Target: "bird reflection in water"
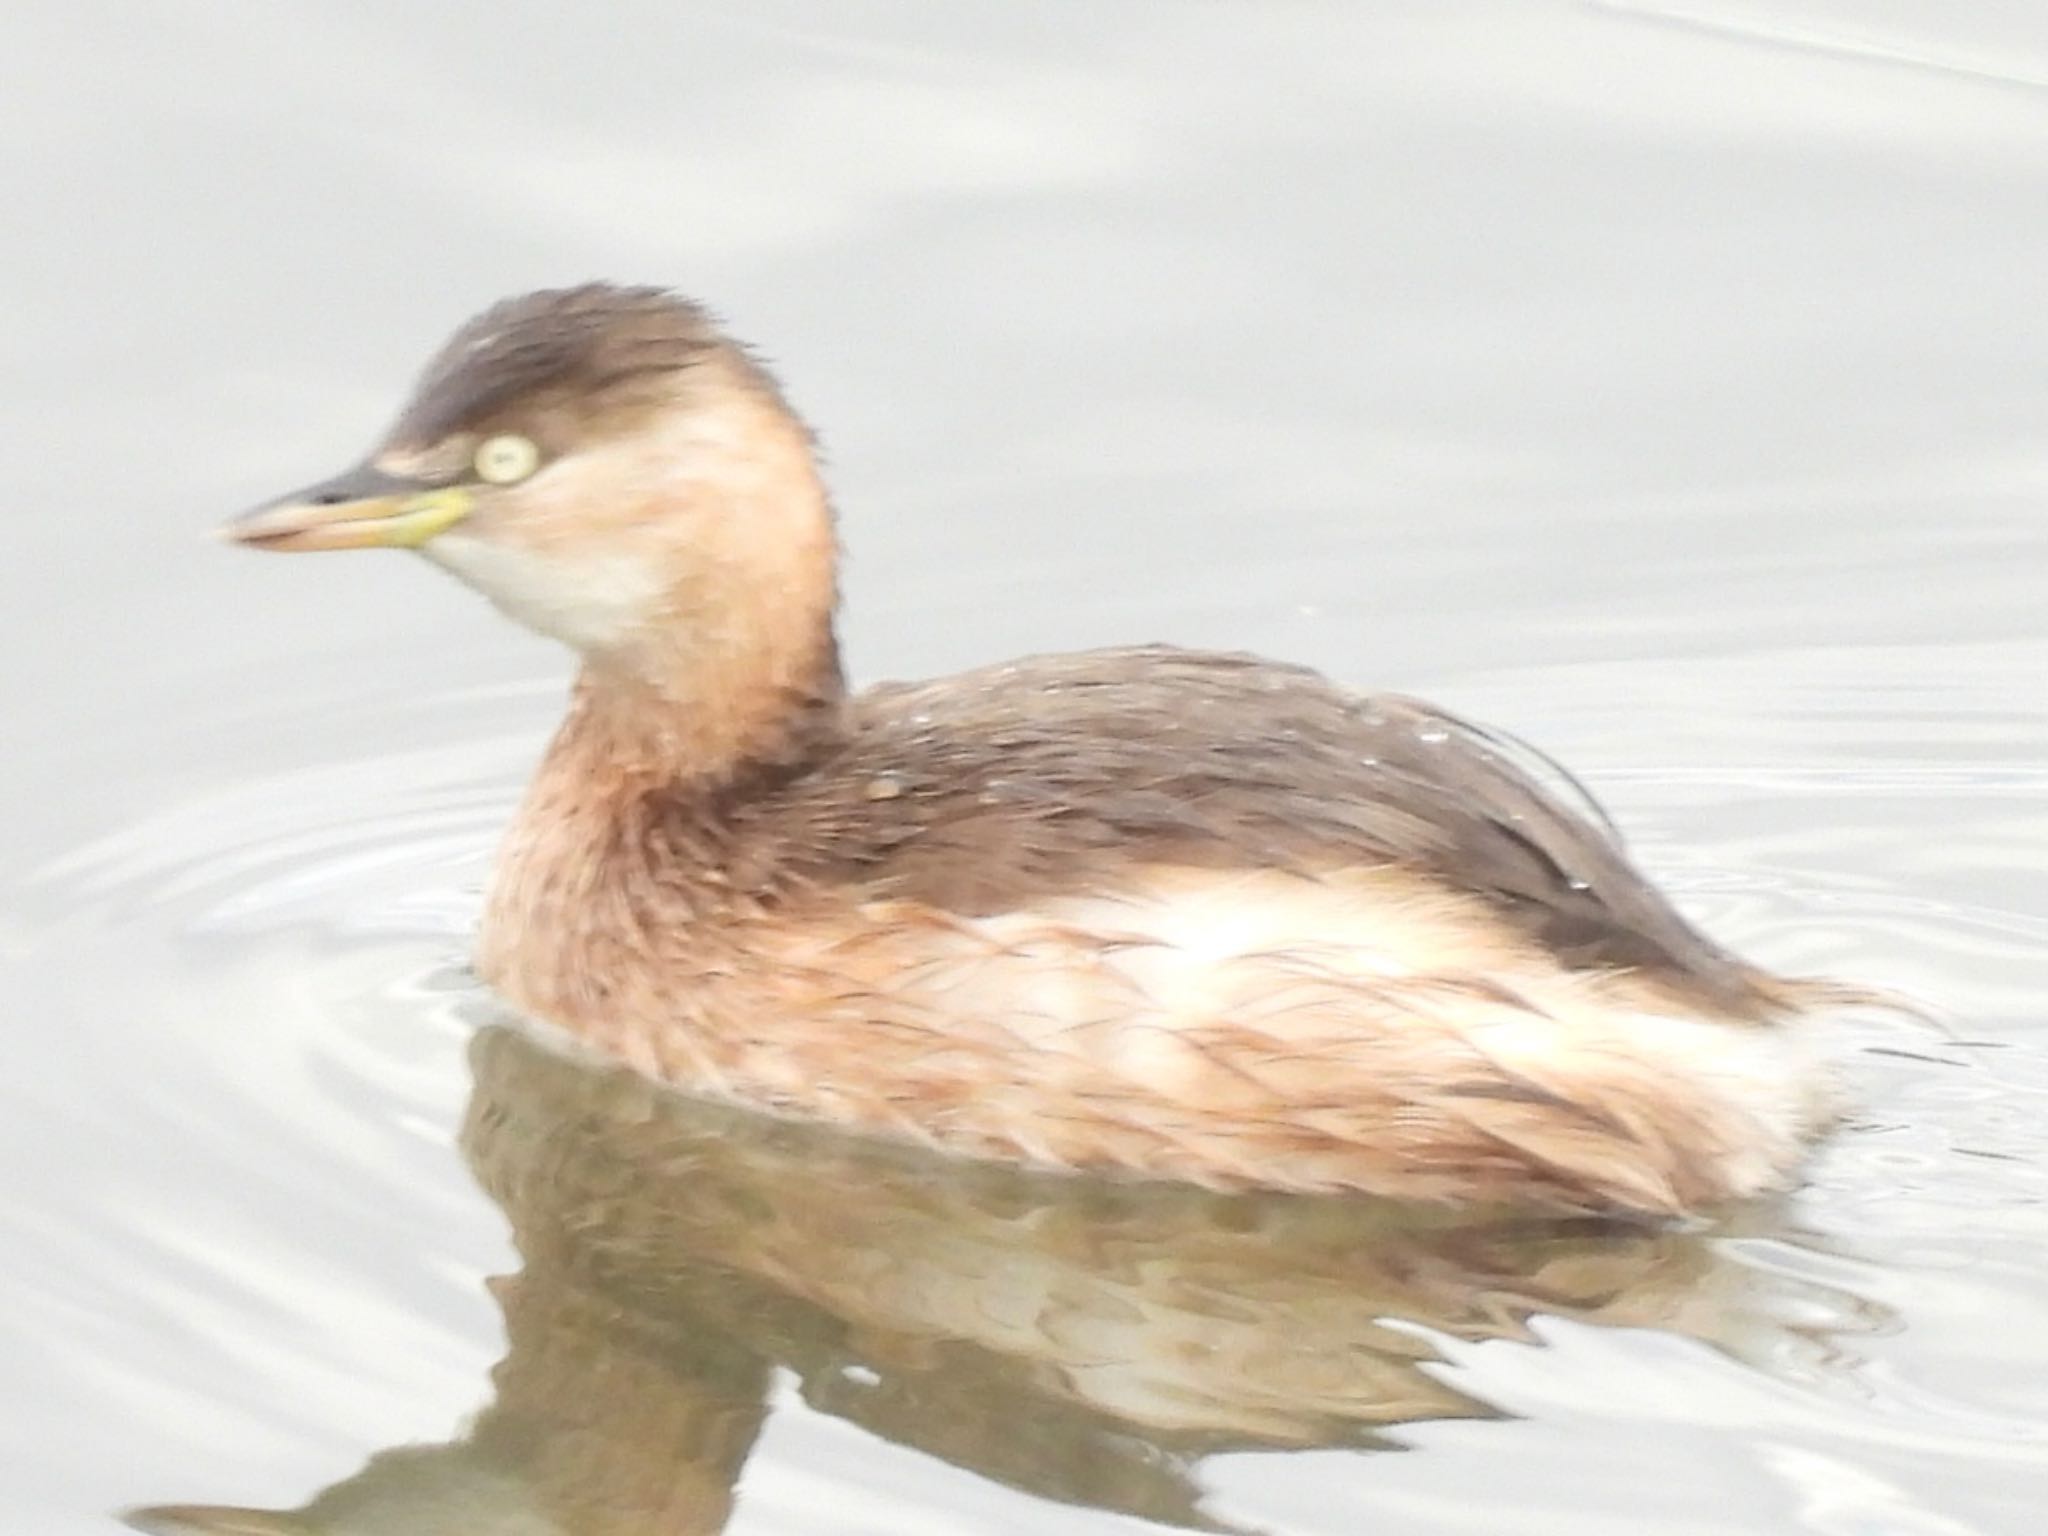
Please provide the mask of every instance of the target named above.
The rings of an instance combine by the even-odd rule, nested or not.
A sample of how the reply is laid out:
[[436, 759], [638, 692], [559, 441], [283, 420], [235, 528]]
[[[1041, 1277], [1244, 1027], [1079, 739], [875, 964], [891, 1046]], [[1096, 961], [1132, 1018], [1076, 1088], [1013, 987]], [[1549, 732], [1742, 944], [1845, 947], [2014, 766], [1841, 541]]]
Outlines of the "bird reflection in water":
[[728, 1524], [741, 1471], [771, 1412], [771, 1374], [793, 1372], [809, 1407], [1042, 1499], [1134, 1515], [1174, 1529], [1234, 1530], [1203, 1509], [1199, 1463], [1216, 1452], [1374, 1445], [1394, 1425], [1496, 1413], [1432, 1372], [1431, 1332], [1460, 1339], [1527, 1338], [1532, 1315], [1676, 1332], [1753, 1361], [1833, 1348], [1812, 1318], [1854, 1327], [1854, 1301], [1757, 1271], [1701, 1233], [1563, 1217], [1487, 1217], [1334, 1197], [1214, 1193], [1187, 1187], [1109, 1183], [935, 1157], [691, 1101], [627, 1071], [571, 1059], [499, 1025], [477, 1035], [463, 1145], [478, 1180], [509, 1217], [523, 1269], [491, 1283], [509, 1336], [491, 1403], [458, 1441], [386, 1451], [294, 1512], [177, 1504], [134, 1512], [131, 1523], [158, 1536], [607, 1536], [718, 1533]]

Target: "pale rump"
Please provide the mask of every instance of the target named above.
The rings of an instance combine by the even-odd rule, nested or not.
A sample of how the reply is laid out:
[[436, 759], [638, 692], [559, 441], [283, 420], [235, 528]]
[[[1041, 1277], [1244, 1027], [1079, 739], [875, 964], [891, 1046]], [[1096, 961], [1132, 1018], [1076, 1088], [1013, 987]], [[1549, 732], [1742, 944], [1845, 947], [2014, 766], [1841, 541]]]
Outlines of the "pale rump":
[[[1534, 948], [1510, 943], [1472, 904], [1393, 870], [1303, 875], [1147, 870], [1126, 896], [1057, 898], [1036, 910], [965, 919], [901, 900], [724, 922], [719, 933], [617, 964], [599, 997], [561, 988], [539, 929], [491, 963], [499, 990], [645, 1072], [693, 1092], [975, 1155], [1181, 1179], [1223, 1187], [1347, 1188], [1402, 1198], [1472, 1197], [1667, 1214], [1758, 1193], [1776, 1184], [1832, 1110], [1806, 1031], [1685, 1017], [1659, 989], [1627, 974], [1564, 971]], [[658, 1033], [633, 1027], [654, 1012], [671, 1022]]]

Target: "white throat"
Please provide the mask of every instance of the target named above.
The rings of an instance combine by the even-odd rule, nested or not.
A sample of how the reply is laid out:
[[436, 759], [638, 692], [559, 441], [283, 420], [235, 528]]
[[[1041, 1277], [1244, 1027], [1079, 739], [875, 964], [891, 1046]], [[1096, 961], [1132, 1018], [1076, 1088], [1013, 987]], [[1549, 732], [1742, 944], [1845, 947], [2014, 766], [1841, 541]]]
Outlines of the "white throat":
[[559, 549], [541, 551], [467, 535], [458, 526], [424, 544], [420, 552], [479, 591], [513, 620], [588, 654], [617, 650], [632, 632], [645, 625], [663, 597], [662, 584], [652, 563], [622, 554], [567, 559]]

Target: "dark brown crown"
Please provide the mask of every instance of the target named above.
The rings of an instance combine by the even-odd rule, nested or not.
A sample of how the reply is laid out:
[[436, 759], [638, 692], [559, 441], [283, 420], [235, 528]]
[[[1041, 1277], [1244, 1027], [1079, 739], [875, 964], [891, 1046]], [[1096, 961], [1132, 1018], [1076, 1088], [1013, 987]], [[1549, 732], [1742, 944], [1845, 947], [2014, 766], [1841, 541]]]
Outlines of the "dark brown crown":
[[713, 318], [699, 305], [658, 288], [594, 283], [571, 288], [538, 291], [499, 302], [462, 326], [429, 363], [392, 434], [394, 441], [428, 445], [460, 430], [478, 428], [526, 407], [600, 408], [607, 397], [638, 394], [634, 387], [687, 368], [726, 344]]

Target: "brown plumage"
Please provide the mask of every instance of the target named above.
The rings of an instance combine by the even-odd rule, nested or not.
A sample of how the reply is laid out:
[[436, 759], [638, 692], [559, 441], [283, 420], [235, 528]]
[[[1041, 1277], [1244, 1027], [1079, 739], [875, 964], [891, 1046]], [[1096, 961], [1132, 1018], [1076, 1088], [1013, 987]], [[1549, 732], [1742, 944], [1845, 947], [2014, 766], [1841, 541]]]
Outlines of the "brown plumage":
[[651, 290], [595, 286], [514, 299], [471, 322], [437, 357], [389, 438], [363, 467], [234, 525], [243, 540], [272, 549], [412, 545], [585, 658], [572, 706], [508, 839], [480, 936], [481, 972], [516, 1005], [668, 1082], [702, 1093], [979, 1155], [1195, 1180], [1661, 1213], [1690, 1210], [1781, 1183], [1830, 1108], [1796, 1017], [1819, 990], [1759, 973], [1700, 936], [1628, 862], [1610, 832], [1538, 780], [1524, 748], [1414, 699], [1355, 696], [1296, 666], [1156, 646], [1047, 657], [848, 696], [832, 631], [837, 551], [809, 436], [764, 370], [695, 307]]

